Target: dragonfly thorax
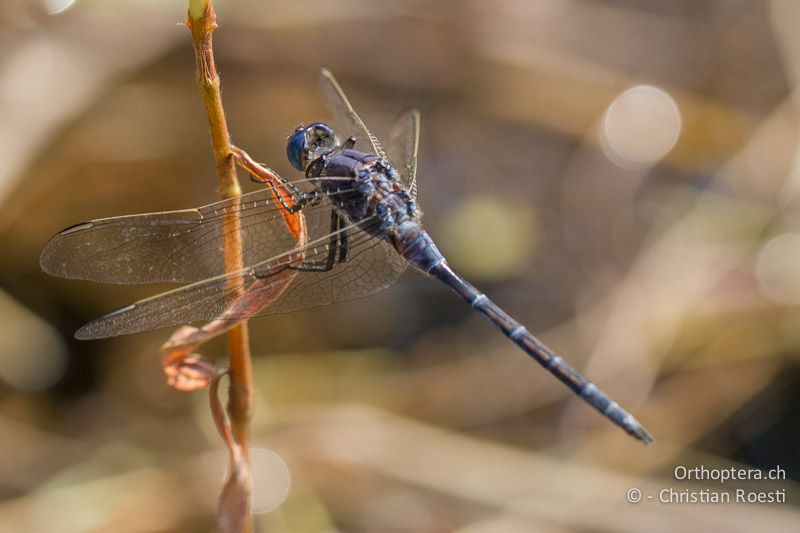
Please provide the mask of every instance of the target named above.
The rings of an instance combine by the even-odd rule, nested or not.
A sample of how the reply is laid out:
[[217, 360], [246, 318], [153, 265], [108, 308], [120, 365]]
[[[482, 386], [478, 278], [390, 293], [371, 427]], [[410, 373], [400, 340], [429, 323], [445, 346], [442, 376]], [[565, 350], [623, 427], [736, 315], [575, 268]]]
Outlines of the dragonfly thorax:
[[399, 173], [387, 160], [376, 155], [348, 148], [338, 147], [311, 162], [306, 171], [307, 176], [321, 178], [315, 184], [320, 191], [330, 198], [334, 206], [353, 223], [370, 222], [361, 228], [376, 236], [386, 236], [391, 239], [403, 222], [418, 219], [418, 211], [415, 203], [399, 178]]

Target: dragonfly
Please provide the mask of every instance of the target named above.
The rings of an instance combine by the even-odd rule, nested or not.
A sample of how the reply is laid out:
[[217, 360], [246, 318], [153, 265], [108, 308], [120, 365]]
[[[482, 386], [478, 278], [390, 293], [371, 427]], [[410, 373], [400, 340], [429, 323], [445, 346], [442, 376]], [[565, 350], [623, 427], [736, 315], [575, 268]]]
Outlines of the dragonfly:
[[[364, 124], [330, 71], [322, 69], [319, 79], [324, 101], [333, 118], [332, 123], [318, 122], [298, 126], [287, 139], [287, 160], [305, 177], [290, 182], [253, 162], [242, 150], [233, 153], [239, 163], [266, 185], [263, 189], [199, 208], [98, 219], [71, 226], [54, 236], [44, 247], [40, 262], [44, 271], [56, 276], [121, 284], [167, 282], [185, 284], [114, 311], [84, 325], [74, 335], [79, 339], [103, 338], [205, 320], [230, 324], [257, 316], [288, 312], [364, 297], [389, 287], [409, 266], [445, 284], [520, 348], [596, 410], [633, 437], [649, 445], [654, 440], [648, 431], [629, 413], [475, 287], [454, 271], [421, 223], [422, 212], [417, 205], [417, 165], [420, 127], [420, 113], [412, 108], [401, 115], [391, 129], [385, 146]], [[242, 241], [242, 270], [225, 272], [223, 244], [232, 214], [238, 217]]]

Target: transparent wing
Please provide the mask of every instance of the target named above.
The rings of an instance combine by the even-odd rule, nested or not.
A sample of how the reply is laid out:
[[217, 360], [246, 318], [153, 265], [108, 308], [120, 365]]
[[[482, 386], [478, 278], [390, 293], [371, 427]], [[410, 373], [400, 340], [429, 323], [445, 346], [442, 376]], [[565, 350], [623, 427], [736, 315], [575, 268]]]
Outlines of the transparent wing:
[[390, 131], [386, 147], [386, 151], [390, 160], [400, 172], [405, 185], [414, 200], [417, 196], [416, 172], [420, 129], [420, 112], [416, 109], [409, 109], [400, 115]]
[[375, 154], [381, 157], [387, 157], [386, 153], [380, 142], [367, 128], [355, 111], [331, 72], [324, 68], [320, 72], [319, 80], [322, 94], [326, 107], [332, 115], [334, 129], [342, 140], [352, 136], [356, 138], [356, 148], [363, 151], [369, 151], [370, 145]]
[[420, 118], [419, 113], [416, 109], [410, 109], [400, 116], [390, 132], [388, 149], [384, 149], [377, 137], [370, 132], [353, 108], [346, 96], [331, 72], [323, 68], [320, 74], [321, 89], [326, 106], [333, 117], [333, 125], [338, 134], [344, 139], [352, 136], [356, 138], [356, 149], [367, 150], [370, 145], [376, 155], [388, 158], [400, 172], [405, 185], [409, 190], [413, 198], [417, 198], [416, 173]]
[[[297, 250], [290, 251], [233, 274], [218, 276], [148, 298], [99, 318], [83, 326], [76, 334], [77, 338], [84, 339], [108, 337], [222, 317], [233, 320], [268, 314], [283, 313], [367, 296], [388, 287], [405, 269], [407, 264], [385, 240], [373, 237], [358, 227], [350, 225], [334, 233], [346, 233], [349, 253], [347, 261], [335, 265], [333, 269], [323, 272], [289, 270], [285, 267], [296, 259]], [[305, 264], [324, 262], [329, 255], [330, 233], [309, 241], [303, 249]], [[361, 228], [368, 224], [377, 224], [376, 220], [361, 222]], [[245, 296], [238, 296], [240, 287], [246, 289]], [[255, 309], [253, 301], [262, 301]]]
[[[94, 220], [70, 227], [57, 234], [44, 247], [40, 259], [41, 269], [55, 276], [121, 284], [135, 284], [161, 282], [187, 283], [219, 275], [224, 272], [223, 257], [224, 222], [226, 215], [237, 209], [240, 214], [244, 265], [257, 264], [292, 248], [296, 243], [284, 224], [281, 205], [275, 203], [269, 188], [235, 198], [192, 209], [114, 217]], [[317, 225], [329, 231], [329, 205], [320, 205], [303, 208], [310, 231], [314, 233]], [[301, 185], [311, 180], [300, 180]]]

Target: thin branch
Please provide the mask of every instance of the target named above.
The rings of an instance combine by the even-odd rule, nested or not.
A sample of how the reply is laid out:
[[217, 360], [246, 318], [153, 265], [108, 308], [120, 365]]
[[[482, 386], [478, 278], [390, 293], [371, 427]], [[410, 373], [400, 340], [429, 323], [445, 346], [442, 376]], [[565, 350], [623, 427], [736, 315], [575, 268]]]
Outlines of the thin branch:
[[[215, 14], [211, 0], [190, 0], [186, 24], [191, 32], [195, 50], [197, 79], [208, 117], [212, 143], [218, 178], [218, 190], [222, 199], [239, 196], [241, 191], [236, 174], [236, 166], [231, 156], [231, 145], [220, 93], [220, 82], [216, 69], [212, 46], [212, 33], [217, 26]], [[228, 409], [233, 435], [242, 452], [244, 469], [249, 469], [249, 436], [253, 394], [252, 375], [247, 323], [243, 322], [232, 329], [228, 334], [228, 342], [230, 373], [230, 387]], [[235, 211], [225, 219], [224, 238], [224, 265], [226, 273], [242, 269], [242, 245], [239, 213]], [[251, 531], [252, 526], [247, 507], [245, 522], [241, 531]], [[246, 489], [249, 503], [249, 475], [245, 475], [247, 482]], [[243, 291], [243, 285], [234, 281], [232, 285]], [[236, 476], [236, 470], [231, 468], [230, 477]]]

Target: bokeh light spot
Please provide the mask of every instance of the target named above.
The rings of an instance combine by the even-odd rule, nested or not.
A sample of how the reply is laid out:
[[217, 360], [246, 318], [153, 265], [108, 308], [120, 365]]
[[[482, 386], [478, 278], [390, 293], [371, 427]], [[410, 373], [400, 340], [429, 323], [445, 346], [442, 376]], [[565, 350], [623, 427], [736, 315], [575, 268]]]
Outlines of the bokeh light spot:
[[447, 247], [446, 257], [465, 275], [477, 278], [490, 279], [501, 279], [520, 271], [528, 261], [539, 240], [538, 224], [533, 207], [529, 205], [509, 205], [488, 197], [476, 196], [467, 199], [457, 208], [449, 213], [444, 225], [445, 237], [442, 241]]
[[40, 3], [46, 12], [51, 15], [59, 14], [67, 10], [75, 4], [77, 0], [40, 0]]
[[800, 233], [790, 233], [774, 237], [763, 247], [758, 256], [756, 270], [758, 282], [762, 290], [769, 298], [782, 303], [796, 304], [800, 302]]
[[616, 97], [605, 112], [600, 131], [600, 143], [607, 157], [615, 163], [624, 167], [637, 167], [653, 164], [666, 155], [675, 146], [680, 134], [682, 121], [679, 109], [673, 98], [662, 89], [647, 85], [638, 85], [626, 90]]
[[64, 375], [67, 365], [67, 351], [62, 339], [52, 328], [26, 309], [4, 294], [0, 292], [0, 317], [3, 321], [4, 326], [0, 333], [0, 378], [17, 389], [32, 392], [44, 390], [56, 384]]
[[251, 453], [251, 464], [253, 479], [252, 508], [255, 514], [269, 513], [279, 507], [287, 498], [291, 484], [291, 477], [288, 467], [282, 457], [273, 451], [263, 448], [252, 448]]
[[59, 51], [59, 46], [49, 37], [43, 34], [32, 38], [27, 42], [23, 44], [0, 65], [0, 100], [5, 100], [11, 102], [20, 102], [34, 99], [53, 88], [54, 78], [54, 69]]

